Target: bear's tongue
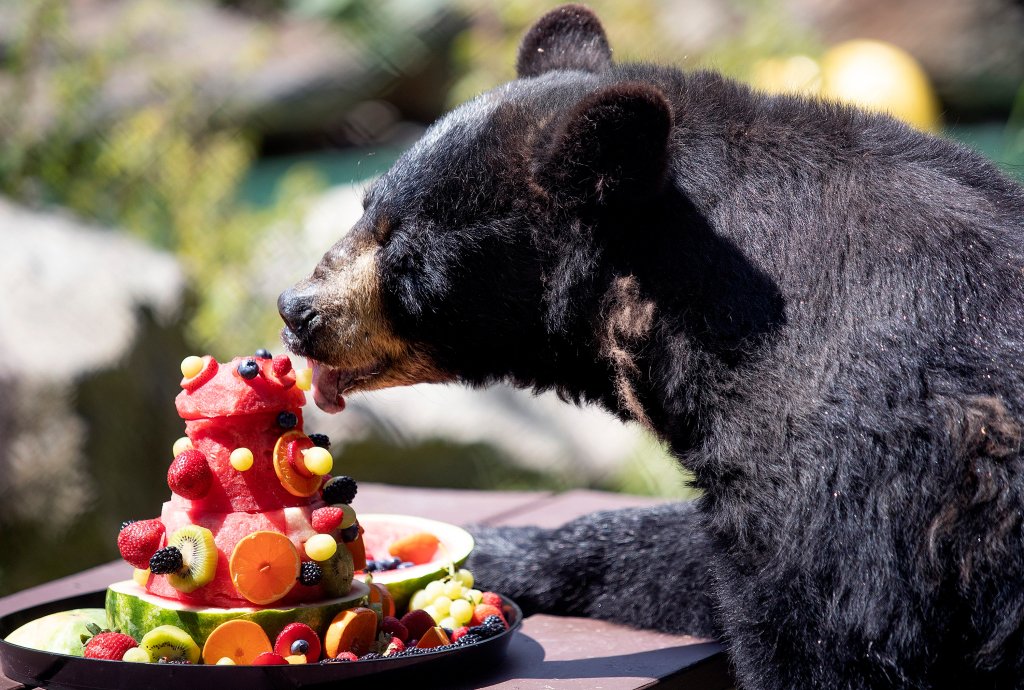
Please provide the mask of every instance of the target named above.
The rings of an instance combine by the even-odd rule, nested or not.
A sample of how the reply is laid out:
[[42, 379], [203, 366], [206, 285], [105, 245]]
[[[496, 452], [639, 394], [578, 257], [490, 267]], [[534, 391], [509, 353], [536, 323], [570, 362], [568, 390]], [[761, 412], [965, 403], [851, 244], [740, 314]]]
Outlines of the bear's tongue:
[[327, 366], [313, 360], [308, 360], [313, 373], [312, 380], [314, 399], [316, 405], [325, 412], [331, 414], [341, 412], [345, 407], [345, 401], [339, 390], [339, 382], [341, 375], [344, 371]]

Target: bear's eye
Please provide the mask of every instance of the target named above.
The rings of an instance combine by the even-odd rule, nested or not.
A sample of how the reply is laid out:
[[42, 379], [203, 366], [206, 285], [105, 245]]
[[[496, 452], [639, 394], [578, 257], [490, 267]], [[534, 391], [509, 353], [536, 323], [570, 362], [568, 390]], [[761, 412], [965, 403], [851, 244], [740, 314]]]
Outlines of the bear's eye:
[[393, 233], [397, 225], [397, 221], [385, 215], [380, 215], [371, 226], [371, 233], [374, 239], [378, 244], [382, 245], [386, 243]]

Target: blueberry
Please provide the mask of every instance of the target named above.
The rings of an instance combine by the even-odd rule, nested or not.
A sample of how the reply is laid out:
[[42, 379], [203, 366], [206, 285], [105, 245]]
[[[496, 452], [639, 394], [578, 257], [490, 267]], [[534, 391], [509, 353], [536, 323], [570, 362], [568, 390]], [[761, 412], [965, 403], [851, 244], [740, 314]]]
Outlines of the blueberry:
[[272, 359], [271, 353], [266, 349], [260, 348], [254, 353], [256, 358], [263, 359]]
[[331, 446], [328, 435], [318, 433], [308, 434], [308, 438], [312, 441], [315, 446], [330, 450], [330, 444]]
[[259, 374], [260, 370], [259, 366], [254, 359], [247, 359], [238, 365], [237, 370], [241, 377], [247, 380], [254, 379]]
[[282, 411], [277, 418], [277, 423], [281, 428], [286, 430], [294, 428], [298, 422], [297, 416], [293, 413], [289, 411]]
[[416, 566], [415, 565], [415, 563], [409, 561], [405, 561], [398, 564], [397, 569], [404, 569], [412, 567]]
[[359, 527], [358, 522], [341, 531], [341, 535], [343, 542], [348, 543], [354, 542], [359, 537]]
[[396, 557], [392, 557], [388, 559], [386, 569], [397, 569], [402, 562], [401, 558]]
[[309, 650], [309, 642], [304, 639], [298, 639], [293, 642], [290, 648], [291, 655], [307, 654]]
[[368, 560], [364, 570], [369, 573], [376, 572], [381, 569], [378, 562], [375, 560]]

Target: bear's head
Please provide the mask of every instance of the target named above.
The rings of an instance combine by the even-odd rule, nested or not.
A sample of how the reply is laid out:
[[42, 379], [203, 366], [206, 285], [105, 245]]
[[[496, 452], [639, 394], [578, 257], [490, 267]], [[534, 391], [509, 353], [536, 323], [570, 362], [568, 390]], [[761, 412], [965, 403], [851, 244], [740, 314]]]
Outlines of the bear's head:
[[[606, 37], [596, 17], [586, 8], [569, 5], [552, 11], [536, 23], [522, 41], [517, 62], [518, 79], [484, 94], [444, 116], [365, 193], [363, 217], [325, 255], [310, 276], [279, 296], [279, 311], [286, 324], [282, 337], [290, 351], [314, 361], [315, 401], [326, 411], [341, 409], [343, 393], [424, 382], [460, 381], [478, 385], [501, 379], [536, 388], [557, 388], [569, 397], [612, 402], [615, 372], [599, 316], [608, 306], [609, 275], [625, 273], [601, 259], [603, 253], [628, 263], [630, 240], [609, 230], [625, 217], [643, 223], [636, 209], [660, 192], [666, 173], [673, 110], [656, 86], [615, 77]], [[636, 323], [651, 318], [640, 305], [631, 314]], [[631, 286], [619, 284], [619, 299], [631, 299]]]

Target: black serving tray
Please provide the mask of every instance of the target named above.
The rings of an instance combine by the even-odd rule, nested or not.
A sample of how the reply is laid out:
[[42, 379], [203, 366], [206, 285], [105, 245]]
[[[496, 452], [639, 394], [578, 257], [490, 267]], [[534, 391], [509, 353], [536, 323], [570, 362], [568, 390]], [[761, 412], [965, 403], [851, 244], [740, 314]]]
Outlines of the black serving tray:
[[7, 678], [27, 685], [57, 689], [92, 690], [120, 690], [127, 688], [154, 690], [198, 690], [202, 688], [243, 688], [247, 690], [327, 688], [396, 687], [406, 678], [416, 687], [421, 687], [426, 673], [433, 678], [449, 678], [453, 683], [467, 680], [473, 674], [491, 670], [503, 660], [513, 635], [522, 624], [522, 611], [513, 601], [503, 597], [503, 612], [509, 624], [509, 630], [488, 640], [447, 650], [404, 657], [324, 664], [261, 666], [174, 665], [98, 660], [46, 652], [8, 643], [2, 639], [26, 622], [56, 612], [80, 608], [104, 608], [105, 589], [54, 601], [0, 616], [0, 667]]

